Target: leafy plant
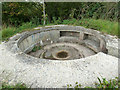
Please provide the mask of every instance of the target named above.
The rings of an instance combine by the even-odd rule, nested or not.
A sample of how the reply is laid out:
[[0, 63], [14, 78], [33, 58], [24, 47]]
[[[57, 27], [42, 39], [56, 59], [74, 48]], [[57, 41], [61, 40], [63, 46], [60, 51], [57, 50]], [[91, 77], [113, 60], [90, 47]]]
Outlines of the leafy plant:
[[97, 88], [118, 88], [118, 78], [116, 77], [115, 79], [107, 81], [105, 78], [102, 78], [102, 82], [99, 77], [98, 79], [99, 81], [99, 85], [98, 83], [95, 84]]

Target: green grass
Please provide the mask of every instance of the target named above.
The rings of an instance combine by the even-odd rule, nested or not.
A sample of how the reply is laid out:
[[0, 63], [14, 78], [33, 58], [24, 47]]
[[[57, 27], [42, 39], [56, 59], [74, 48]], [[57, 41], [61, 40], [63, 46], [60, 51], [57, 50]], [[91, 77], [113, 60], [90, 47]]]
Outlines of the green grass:
[[117, 35], [118, 37], [118, 22], [113, 22], [115, 21], [112, 22], [107, 20], [97, 19], [99, 20], [91, 19], [82, 19], [80, 20], [73, 19], [69, 20], [65, 20], [64, 19], [63, 24], [73, 25], [77, 26], [75, 25], [80, 26], [84, 26], [84, 27], [93, 29], [101, 31], [101, 32], [113, 35]]
[[16, 28], [18, 27], [11, 27], [3, 28], [1, 32], [0, 30], [0, 33], [2, 33], [2, 41], [7, 40], [12, 36], [16, 34], [16, 33], [20, 33], [21, 32], [30, 30], [34, 28], [34, 27], [38, 27], [36, 25], [31, 23], [31, 22], [27, 23], [23, 23], [20, 27]]
[[[97, 19], [99, 20], [91, 19], [82, 19], [80, 20], [72, 19], [70, 20], [66, 20], [60, 21], [58, 20], [54, 23], [49, 23], [46, 25], [52, 25], [61, 24], [59, 23], [64, 24], [78, 26], [82, 26], [84, 27], [93, 29], [101, 31], [101, 32], [109, 34], [118, 36], [118, 22], [113, 22], [105, 20]], [[12, 36], [16, 34], [17, 33], [19, 33], [25, 31], [34, 30], [32, 29], [38, 26], [34, 24], [31, 23], [33, 22], [28, 22], [30, 23], [24, 23], [19, 27], [11, 27], [3, 28], [1, 32], [0, 30], [0, 35], [2, 32], [2, 41], [7, 40]], [[38, 25], [41, 26], [45, 26], [43, 25]]]
[[[74, 19], [64, 20], [61, 22], [60, 23], [59, 19], [55, 21], [54, 19], [55, 22], [51, 24], [62, 24], [71, 25], [78, 26], [82, 26], [86, 28], [89, 28], [97, 30], [102, 32], [105, 33], [118, 36], [118, 22], [113, 21], [113, 22], [106, 20], [99, 19], [97, 20], [93, 19], [89, 18], [91, 19], [84, 19], [78, 20]], [[50, 24], [48, 23], [48, 25], [52, 25]]]

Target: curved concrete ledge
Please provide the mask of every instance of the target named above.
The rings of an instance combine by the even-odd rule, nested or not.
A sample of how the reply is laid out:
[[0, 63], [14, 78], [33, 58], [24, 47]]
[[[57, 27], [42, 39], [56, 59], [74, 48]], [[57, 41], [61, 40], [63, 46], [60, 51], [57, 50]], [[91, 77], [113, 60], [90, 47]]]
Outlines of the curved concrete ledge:
[[35, 45], [39, 44], [44, 47], [44, 46], [49, 45], [60, 42], [64, 42], [71, 43], [81, 44], [81, 42], [85, 44], [86, 45], [82, 45], [92, 50], [96, 53], [101, 52], [106, 52], [107, 54], [106, 49], [106, 44], [104, 39], [99, 32], [97, 32], [93, 30], [88, 30], [84, 28], [77, 26], [55, 26], [53, 27], [42, 28], [39, 30], [30, 32], [24, 35], [19, 39], [17, 44], [19, 49], [23, 52], [25, 53], [29, 53], [34, 47]]

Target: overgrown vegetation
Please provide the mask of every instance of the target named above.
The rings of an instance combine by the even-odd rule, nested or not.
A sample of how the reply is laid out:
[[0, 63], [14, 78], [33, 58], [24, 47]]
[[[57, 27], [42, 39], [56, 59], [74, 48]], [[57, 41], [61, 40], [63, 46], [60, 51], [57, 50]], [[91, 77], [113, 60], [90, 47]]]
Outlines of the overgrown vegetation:
[[[83, 19], [79, 20], [73, 19], [69, 19], [71, 20], [65, 20], [61, 21], [57, 20], [56, 21], [52, 23], [48, 23], [47, 25], [51, 25], [62, 24], [72, 25], [83, 26], [87, 28], [95, 29], [100, 31], [104, 33], [107, 33], [113, 35], [118, 35], [116, 36], [120, 35], [118, 33], [118, 22], [112, 22], [107, 20], [97, 19], [99, 20], [91, 19]], [[27, 23], [24, 23], [20, 26], [18, 28], [16, 27], [9, 27], [5, 28], [1, 31], [0, 32], [1, 34], [2, 32], [2, 38], [3, 42], [4, 40], [8, 40], [9, 38], [10, 37], [16, 34], [17, 33], [24, 32], [22, 31], [34, 30], [32, 29], [36, 27], [39, 25], [34, 24], [31, 22]], [[42, 26], [44, 25], [40, 25], [38, 26]]]
[[[90, 18], [97, 19], [102, 19], [112, 21], [117, 21], [118, 19], [118, 3], [112, 2], [71, 2], [73, 3], [69, 2], [46, 2], [45, 4], [45, 8], [47, 24], [55, 22], [57, 20], [61, 21], [76, 18], [74, 19], [80, 20], [84, 18], [87, 18], [92, 19]], [[1, 4], [3, 5], [2, 9], [2, 18], [3, 24], [6, 24], [7, 26], [12, 25], [16, 27], [17, 27], [23, 23], [32, 21], [35, 24], [43, 24], [43, 11], [42, 4], [38, 2], [5, 2]]]
[[33, 2], [3, 2], [2, 5], [2, 20], [3, 24], [5, 24], [7, 26], [11, 25], [15, 27], [17, 27], [21, 25], [23, 24], [21, 23], [32, 22], [35, 24], [39, 24], [42, 18], [42, 4]]
[[[59, 3], [55, 2], [47, 2], [45, 3], [46, 21], [46, 25], [63, 24], [74, 25], [83, 26], [87, 28], [90, 28], [98, 30], [109, 34], [116, 35], [118, 36], [118, 22], [117, 22], [119, 18], [118, 15], [118, 3], [112, 2], [72, 2], [74, 3], [68, 2], [63, 2]], [[0, 35], [2, 32], [2, 40], [8, 40], [8, 38], [14, 35], [23, 31], [30, 30], [40, 25], [41, 26], [43, 26], [43, 11], [42, 4], [38, 2], [6, 2], [2, 3], [2, 16], [3, 28], [1, 32], [0, 30]]]

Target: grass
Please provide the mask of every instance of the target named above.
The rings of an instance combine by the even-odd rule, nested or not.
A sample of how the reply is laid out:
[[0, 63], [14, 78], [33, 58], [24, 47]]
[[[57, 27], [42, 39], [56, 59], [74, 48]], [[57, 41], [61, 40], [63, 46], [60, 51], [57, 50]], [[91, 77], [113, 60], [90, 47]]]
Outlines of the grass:
[[[105, 20], [97, 19], [99, 20], [91, 19], [82, 19], [80, 20], [73, 19], [69, 20], [64, 20], [60, 22], [59, 20], [55, 20], [57, 21], [54, 23], [48, 23], [47, 25], [63, 24], [72, 25], [78, 26], [82, 26], [84, 27], [93, 29], [98, 30], [104, 33], [108, 33], [109, 34], [118, 36], [118, 22], [113, 22]], [[19, 27], [11, 27], [3, 28], [1, 32], [0, 30], [0, 35], [2, 32], [2, 41], [7, 40], [12, 36], [16, 34], [17, 33], [19, 33], [25, 31], [34, 30], [32, 29], [38, 26], [34, 24], [31, 23], [33, 22], [28, 22], [30, 23], [24, 23]], [[41, 26], [45, 26], [43, 25], [38, 25]]]
[[71, 20], [64, 20], [63, 23], [64, 24], [74, 25], [77, 26], [75, 25], [80, 26], [84, 26], [84, 27], [93, 29], [98, 30], [104, 33], [107, 33], [113, 35], [117, 35], [118, 37], [118, 22], [113, 22], [115, 21], [112, 22], [107, 20], [97, 19], [99, 20], [91, 19], [83, 19], [79, 20], [73, 19]]
[[16, 33], [20, 33], [24, 31], [28, 31], [34, 28], [35, 26], [36, 28], [36, 25], [31, 23], [31, 22], [27, 23], [23, 23], [20, 27], [16, 28], [18, 27], [11, 27], [3, 28], [1, 32], [0, 30], [0, 33], [2, 33], [2, 41], [7, 40], [12, 36], [16, 34]]

